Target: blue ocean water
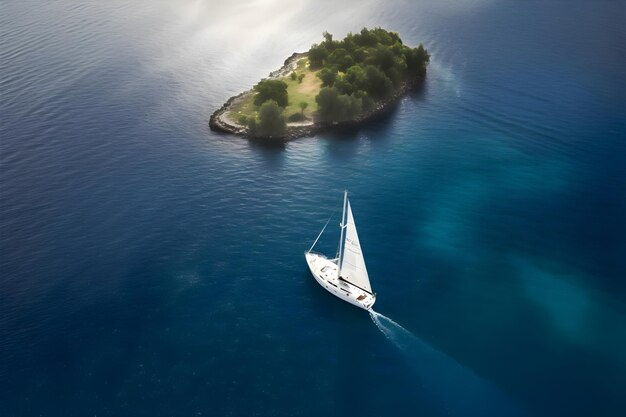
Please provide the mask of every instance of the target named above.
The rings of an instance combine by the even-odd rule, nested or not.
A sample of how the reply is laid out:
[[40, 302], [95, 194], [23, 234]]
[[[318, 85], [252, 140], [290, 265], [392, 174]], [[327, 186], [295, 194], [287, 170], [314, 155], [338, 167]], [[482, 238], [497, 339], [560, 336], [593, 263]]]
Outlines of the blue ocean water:
[[[618, 416], [626, 413], [626, 57], [625, 2], [605, 0], [539, 1], [251, 1], [152, 0], [95, 2], [27, 0], [0, 4], [0, 416], [133, 416], [452, 415]], [[305, 50], [327, 30], [339, 37], [365, 26], [381, 26], [398, 31], [407, 45], [422, 42], [433, 55], [424, 88], [401, 101], [388, 115], [353, 132], [320, 135], [279, 146], [266, 146], [209, 131], [208, 116], [230, 96], [250, 87], [296, 50]], [[330, 296], [312, 280], [302, 256], [348, 188], [377, 302], [378, 328], [367, 314]], [[321, 238], [318, 249], [335, 253], [338, 228]]]

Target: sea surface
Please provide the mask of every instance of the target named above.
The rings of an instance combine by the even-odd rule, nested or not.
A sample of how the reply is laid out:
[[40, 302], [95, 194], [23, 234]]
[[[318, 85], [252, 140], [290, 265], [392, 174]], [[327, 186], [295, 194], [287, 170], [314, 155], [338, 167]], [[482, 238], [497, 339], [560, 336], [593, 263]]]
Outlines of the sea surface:
[[[626, 416], [626, 2], [589, 0], [254, 1], [148, 0], [124, 1], [0, 1], [0, 416], [504, 416]], [[397, 31], [408, 45], [423, 43], [433, 56], [423, 89], [401, 100], [387, 115], [354, 131], [323, 134], [273, 147], [209, 131], [207, 118], [229, 97], [251, 87], [295, 51], [304, 51], [327, 30], [338, 38], [364, 27], [380, 26]], [[331, 214], [336, 213], [315, 249], [333, 255], [337, 247], [342, 190], [348, 189], [377, 302], [372, 316], [331, 296], [314, 282], [303, 256]]]

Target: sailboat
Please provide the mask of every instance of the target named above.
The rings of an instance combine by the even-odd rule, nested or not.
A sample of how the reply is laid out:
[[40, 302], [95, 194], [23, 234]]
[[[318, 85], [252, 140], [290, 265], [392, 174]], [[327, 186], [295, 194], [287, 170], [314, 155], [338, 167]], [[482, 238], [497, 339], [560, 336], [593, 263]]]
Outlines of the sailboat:
[[305, 257], [310, 270], [317, 282], [329, 292], [341, 299], [365, 310], [370, 310], [376, 301], [376, 295], [372, 291], [350, 204], [346, 190], [344, 195], [342, 219], [340, 224], [341, 234], [337, 256], [331, 260], [323, 254], [312, 251], [328, 223], [326, 224], [309, 250], [305, 252]]

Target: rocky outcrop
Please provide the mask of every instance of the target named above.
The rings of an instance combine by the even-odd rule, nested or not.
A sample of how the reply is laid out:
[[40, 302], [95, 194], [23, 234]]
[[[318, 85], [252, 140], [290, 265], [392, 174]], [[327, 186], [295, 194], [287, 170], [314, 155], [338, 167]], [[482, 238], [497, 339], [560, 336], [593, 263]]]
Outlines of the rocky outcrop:
[[209, 125], [212, 130], [220, 132], [237, 134], [242, 136], [246, 134], [247, 129], [237, 124], [231, 122], [225, 117], [227, 112], [235, 101], [240, 98], [248, 92], [244, 92], [230, 98], [216, 111], [212, 114], [209, 120]]
[[[315, 121], [308, 124], [287, 125], [287, 129], [284, 137], [261, 137], [249, 135], [248, 129], [227, 118], [228, 112], [233, 104], [247, 94], [253, 94], [251, 89], [228, 99], [225, 104], [211, 115], [209, 122], [210, 128], [215, 131], [233, 134], [252, 139], [275, 141], [288, 141], [299, 138], [313, 136], [323, 131], [334, 129], [344, 129], [355, 128], [385, 113], [394, 104], [405, 95], [423, 85], [425, 76], [416, 79], [405, 81], [392, 96], [382, 101], [377, 102], [375, 107], [361, 114], [353, 120], [339, 122], [321, 121]], [[285, 60], [281, 68], [270, 73], [268, 78], [278, 78], [286, 76], [296, 69], [298, 60], [304, 57], [307, 53], [295, 53]]]

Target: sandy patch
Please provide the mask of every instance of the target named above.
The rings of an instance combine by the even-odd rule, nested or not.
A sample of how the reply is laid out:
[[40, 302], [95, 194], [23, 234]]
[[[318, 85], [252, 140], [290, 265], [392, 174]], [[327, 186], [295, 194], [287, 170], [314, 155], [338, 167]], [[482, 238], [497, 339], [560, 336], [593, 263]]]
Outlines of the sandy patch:
[[296, 89], [297, 92], [304, 94], [308, 94], [319, 91], [321, 87], [321, 80], [317, 77], [316, 77], [314, 73], [307, 73], [302, 82]]

